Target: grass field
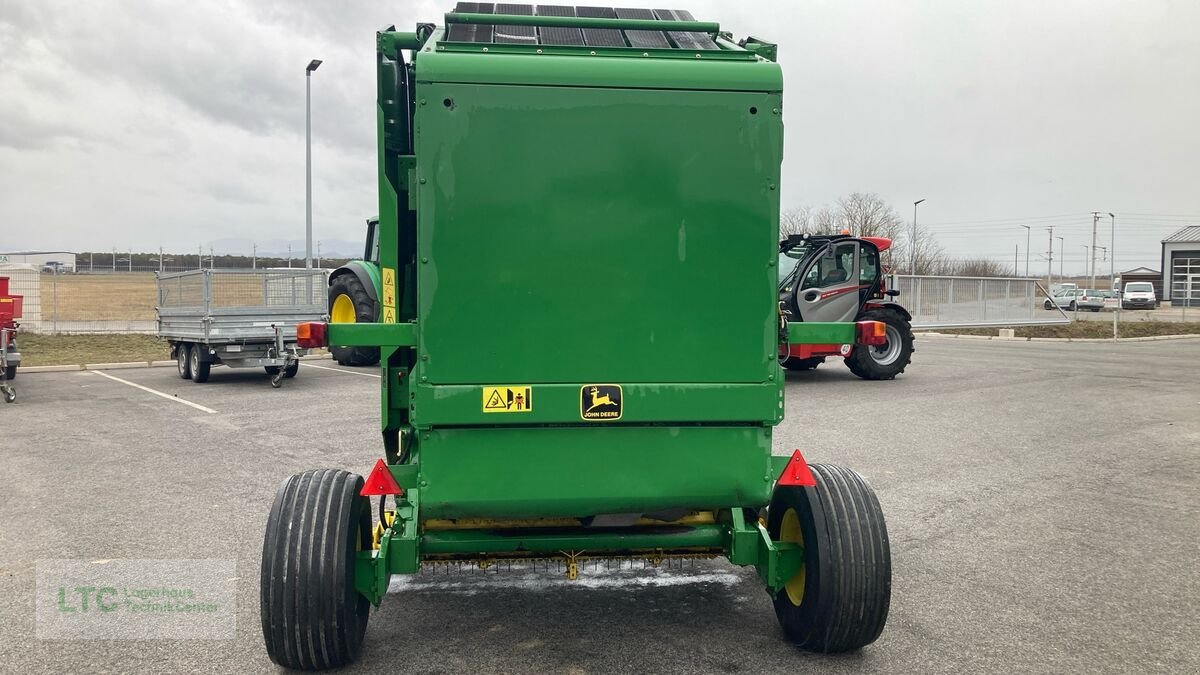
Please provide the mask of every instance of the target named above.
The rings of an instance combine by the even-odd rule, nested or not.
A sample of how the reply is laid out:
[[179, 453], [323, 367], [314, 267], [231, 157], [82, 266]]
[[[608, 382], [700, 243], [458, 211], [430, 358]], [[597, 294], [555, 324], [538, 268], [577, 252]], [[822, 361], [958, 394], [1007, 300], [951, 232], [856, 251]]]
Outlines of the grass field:
[[[1013, 326], [1017, 337], [1062, 338], [1082, 339], [1087, 338], [1112, 338], [1112, 326], [1109, 322], [1079, 321], [1068, 324], [1043, 326]], [[1124, 322], [1120, 323], [1120, 337], [1125, 338], [1191, 334], [1200, 334], [1200, 322], [1183, 323], [1179, 322], [1151, 321], [1142, 321]], [[934, 332], [947, 334], [997, 336], [998, 328], [969, 328], [967, 329], [943, 329]]]
[[116, 273], [101, 275], [41, 275], [41, 298], [43, 317], [48, 320], [51, 316], [51, 308], [57, 303], [57, 320], [65, 321], [120, 320], [154, 320], [156, 292], [154, 273]]
[[79, 365], [89, 363], [102, 363], [165, 360], [170, 358], [167, 343], [149, 335], [127, 334], [61, 335], [55, 336], [21, 333], [17, 339], [22, 357], [22, 366], [57, 365]]

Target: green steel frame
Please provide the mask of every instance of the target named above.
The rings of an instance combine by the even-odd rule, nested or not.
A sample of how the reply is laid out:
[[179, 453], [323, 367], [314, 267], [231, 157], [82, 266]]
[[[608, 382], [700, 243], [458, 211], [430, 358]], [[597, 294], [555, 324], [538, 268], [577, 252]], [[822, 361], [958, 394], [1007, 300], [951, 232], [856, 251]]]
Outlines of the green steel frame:
[[[594, 49], [447, 42], [444, 29], [423, 25], [414, 32], [382, 31], [377, 38], [380, 323], [328, 325], [329, 344], [380, 347], [382, 433], [388, 469], [403, 491], [375, 550], [359, 552], [355, 586], [375, 604], [383, 597], [391, 574], [416, 573], [423, 561], [566, 555], [624, 556], [715, 555], [755, 568], [773, 592], [801, 568], [804, 552], [796, 545], [772, 541], [761, 522], [746, 517], [765, 504], [786, 459], [771, 456], [771, 428], [782, 419], [784, 378], [777, 360], [779, 342], [854, 343], [854, 324], [779, 324], [776, 282], [779, 168], [782, 157], [782, 80], [773, 45], [755, 40], [744, 49], [732, 43], [716, 23], [448, 14], [446, 22], [705, 32], [715, 37], [719, 50]], [[682, 508], [714, 514], [706, 523], [661, 522], [618, 528], [542, 527], [546, 523], [605, 514], [666, 512]], [[598, 383], [620, 387], [624, 410], [615, 423], [581, 420], [581, 396]], [[535, 391], [527, 414], [490, 415], [480, 401], [486, 387], [519, 385]], [[480, 526], [443, 530], [425, 527], [433, 519], [470, 519]], [[503, 530], [487, 522], [526, 523]]]

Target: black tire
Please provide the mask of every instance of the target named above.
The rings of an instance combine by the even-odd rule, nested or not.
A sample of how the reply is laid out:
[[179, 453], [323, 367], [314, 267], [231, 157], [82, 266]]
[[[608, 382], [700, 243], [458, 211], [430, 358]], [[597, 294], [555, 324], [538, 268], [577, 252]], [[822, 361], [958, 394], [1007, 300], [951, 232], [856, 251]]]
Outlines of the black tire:
[[192, 345], [189, 350], [189, 361], [192, 381], [196, 383], [205, 383], [209, 378], [211, 366], [211, 362], [201, 359], [201, 353], [204, 348], [202, 345]]
[[178, 343], [176, 347], [176, 352], [177, 368], [179, 376], [183, 379], [191, 379], [192, 375], [190, 360], [190, 347], [188, 343]]
[[882, 346], [856, 345], [852, 353], [844, 359], [847, 366], [857, 377], [869, 380], [890, 380], [902, 373], [910, 363], [914, 350], [914, 338], [909, 321], [896, 311], [889, 309], [873, 309], [861, 314], [855, 321], [880, 321], [887, 325], [888, 342]]
[[17, 366], [13, 365], [14, 366], [7, 366], [5, 370], [5, 379], [10, 382], [14, 380], [16, 376], [17, 370]]
[[[891, 587], [891, 566], [890, 547], [884, 517], [874, 492], [866, 481], [854, 471], [836, 465], [812, 464], [811, 468], [817, 487], [776, 486], [768, 512], [768, 530], [773, 540], [781, 541], [786, 533], [791, 541], [798, 523], [806, 565], [790, 582], [796, 586], [782, 588], [773, 599], [776, 614], [787, 640], [804, 649], [824, 653], [843, 652], [858, 649], [874, 642], [882, 632], [889, 614]], [[795, 522], [787, 514], [794, 511]]]
[[[343, 295], [349, 298], [353, 305], [356, 323], [371, 323], [376, 321], [377, 313], [376, 302], [372, 300], [363, 285], [354, 273], [338, 275], [331, 283], [328, 293], [328, 304], [332, 323], [334, 304], [338, 297]], [[334, 358], [340, 365], [351, 366], [369, 366], [376, 365], [380, 359], [379, 347], [351, 347], [330, 345], [330, 350]]]
[[1048, 300], [1046, 300], [1043, 304], [1044, 309], [1048, 311], [1052, 311], [1053, 307], [1052, 303]]
[[784, 368], [790, 371], [803, 371], [812, 370], [825, 361], [825, 357], [815, 357], [805, 358], [789, 357], [784, 360], [782, 364]]
[[1068, 310], [1073, 312], [1077, 310], [1077, 305], [1073, 300], [1070, 304], [1069, 302]]
[[371, 549], [370, 499], [358, 495], [363, 485], [363, 477], [340, 470], [312, 470], [292, 476], [281, 484], [272, 506], [266, 528], [261, 565], [260, 612], [265, 646], [272, 661], [288, 669], [316, 670], [345, 666], [359, 657], [369, 618], [370, 602], [354, 588], [356, 550]]
[[[293, 378], [297, 375], [299, 367], [299, 361], [293, 361], [290, 366], [281, 367], [285, 378]], [[280, 372], [281, 368], [280, 366], [264, 366], [264, 369], [267, 374], [272, 376]]]

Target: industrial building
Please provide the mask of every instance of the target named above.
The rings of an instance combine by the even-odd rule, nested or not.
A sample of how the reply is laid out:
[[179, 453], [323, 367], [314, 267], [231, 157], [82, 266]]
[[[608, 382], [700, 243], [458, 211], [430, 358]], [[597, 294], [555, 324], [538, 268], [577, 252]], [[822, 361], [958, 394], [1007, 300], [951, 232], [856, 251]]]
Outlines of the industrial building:
[[37, 268], [44, 271], [71, 272], [76, 272], [76, 254], [72, 252], [52, 251], [18, 251], [14, 252], [0, 252], [0, 264], [26, 264], [33, 265]]
[[1189, 226], [1181, 229], [1162, 240], [1163, 293], [1173, 306], [1200, 307], [1200, 226]]

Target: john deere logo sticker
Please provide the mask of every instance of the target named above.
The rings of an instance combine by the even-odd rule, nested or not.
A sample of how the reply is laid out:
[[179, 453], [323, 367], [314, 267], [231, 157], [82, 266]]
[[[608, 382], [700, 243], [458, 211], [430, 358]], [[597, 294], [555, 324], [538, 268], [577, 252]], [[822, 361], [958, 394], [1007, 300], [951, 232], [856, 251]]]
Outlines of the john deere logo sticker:
[[622, 389], [620, 385], [606, 384], [597, 384], [581, 386], [580, 412], [582, 419], [597, 421], [612, 421], [619, 420], [622, 415]]
[[510, 385], [508, 386], [483, 387], [482, 406], [482, 413], [505, 413], [532, 412], [532, 391], [529, 385]]

